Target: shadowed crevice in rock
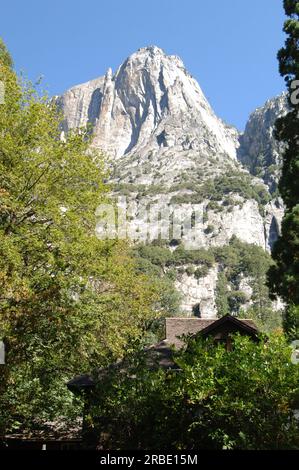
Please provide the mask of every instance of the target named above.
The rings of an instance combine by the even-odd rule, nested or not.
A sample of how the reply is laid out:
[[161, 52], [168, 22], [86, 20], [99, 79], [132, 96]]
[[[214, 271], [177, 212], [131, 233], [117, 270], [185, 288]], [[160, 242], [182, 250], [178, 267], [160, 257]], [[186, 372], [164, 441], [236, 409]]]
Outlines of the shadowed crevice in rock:
[[274, 245], [277, 240], [279, 236], [279, 226], [275, 216], [273, 216], [270, 227], [269, 233], [268, 244], [272, 250]]
[[165, 86], [163, 73], [163, 69], [162, 67], [159, 74], [159, 78], [158, 80], [160, 88], [162, 95], [160, 99], [160, 106], [161, 112], [164, 112], [166, 110], [168, 110], [168, 97], [167, 90]]
[[98, 88], [93, 91], [88, 109], [88, 123], [89, 123], [93, 126], [98, 118], [99, 118], [101, 106], [103, 95], [102, 91]]

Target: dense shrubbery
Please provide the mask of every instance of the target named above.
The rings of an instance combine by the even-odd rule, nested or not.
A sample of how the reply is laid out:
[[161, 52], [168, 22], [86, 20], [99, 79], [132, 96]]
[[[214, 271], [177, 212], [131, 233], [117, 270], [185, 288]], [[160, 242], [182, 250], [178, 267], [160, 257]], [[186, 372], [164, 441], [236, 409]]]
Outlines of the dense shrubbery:
[[214, 232], [215, 228], [216, 227], [210, 224], [205, 228], [204, 232], [206, 235], [211, 234]]
[[186, 264], [204, 265], [210, 268], [214, 265], [215, 259], [211, 250], [202, 249], [194, 250], [186, 250], [183, 245], [179, 245], [172, 253], [167, 247], [163, 247], [152, 244], [150, 245], [140, 245], [135, 249], [138, 253], [139, 256], [148, 260], [152, 263], [163, 268], [171, 266], [178, 266]]
[[215, 260], [212, 252], [203, 248], [195, 250], [186, 250], [183, 246], [179, 246], [172, 254], [172, 258], [169, 264], [179, 265], [191, 263], [197, 265], [205, 265], [210, 268], [214, 265]]
[[256, 343], [246, 337], [236, 335], [234, 339], [234, 346], [232, 352], [227, 352], [223, 345], [215, 346], [210, 340], [202, 341], [190, 341], [188, 351], [179, 353], [176, 360], [180, 371], [149, 370], [144, 355], [132, 358], [118, 370], [112, 371], [100, 381], [87, 417], [95, 432], [94, 434], [100, 447], [106, 449], [155, 449], [166, 450], [231, 449], [288, 449], [298, 447], [298, 423], [295, 419], [292, 410], [298, 407], [299, 366], [291, 363], [291, 352], [282, 335], [276, 335]]
[[213, 249], [214, 255], [221, 268], [221, 272], [219, 273], [216, 291], [216, 303], [219, 316], [232, 312], [239, 315], [248, 316], [250, 312], [242, 314], [241, 312], [242, 306], [246, 300], [244, 293], [238, 289], [241, 280], [244, 276], [252, 291], [251, 300], [250, 318], [254, 318], [260, 327], [267, 330], [281, 325], [281, 314], [275, 314], [271, 309], [271, 303], [268, 289], [266, 285], [266, 274], [272, 262], [270, 255], [261, 248], [253, 244], [249, 244], [242, 242], [233, 236], [228, 245], [221, 247], [217, 247]]
[[226, 206], [231, 205], [235, 205], [236, 203], [230, 195], [232, 194], [236, 194], [240, 196], [245, 200], [253, 199], [257, 201], [261, 210], [263, 206], [270, 201], [271, 197], [266, 188], [262, 185], [254, 184], [250, 175], [246, 173], [236, 172], [229, 173], [205, 180], [202, 184], [191, 183], [182, 183], [170, 189], [173, 190], [192, 190], [194, 194], [181, 194], [173, 196], [170, 203], [200, 203], [206, 200], [210, 200], [209, 209], [218, 211], [224, 209], [216, 202], [226, 200]]
[[161, 184], [157, 185], [151, 185], [149, 186], [144, 184], [124, 183], [121, 183], [114, 185], [114, 191], [115, 191], [121, 195], [125, 196], [129, 196], [134, 193], [139, 193], [140, 196], [145, 196], [159, 194], [167, 193], [169, 189]]
[[165, 266], [170, 264], [172, 259], [172, 252], [168, 249], [169, 248], [152, 245], [140, 245], [137, 250], [140, 257], [148, 260], [154, 265], [160, 266], [160, 267], [164, 268]]
[[171, 197], [170, 204], [189, 204], [187, 203], [196, 204], [200, 204], [204, 200], [201, 195], [200, 195], [197, 193], [194, 193], [190, 194], [178, 194]]

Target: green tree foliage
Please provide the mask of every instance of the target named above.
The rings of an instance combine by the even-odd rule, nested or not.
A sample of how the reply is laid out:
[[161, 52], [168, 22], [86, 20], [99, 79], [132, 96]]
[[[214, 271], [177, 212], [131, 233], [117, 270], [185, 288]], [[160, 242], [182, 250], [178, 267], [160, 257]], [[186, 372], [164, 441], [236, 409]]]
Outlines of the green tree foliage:
[[[160, 306], [166, 316], [173, 315], [177, 315], [180, 311], [180, 302], [181, 298], [173, 283], [175, 282], [176, 276], [172, 269], [165, 269], [172, 257], [171, 251], [167, 248], [153, 244], [151, 245], [140, 245], [133, 248], [133, 255], [135, 260], [137, 273], [142, 273], [150, 278], [159, 285], [160, 295]], [[152, 343], [159, 340], [164, 339], [159, 335], [163, 335], [163, 328], [158, 329], [158, 336], [152, 335], [150, 337]]]
[[200, 279], [206, 277], [208, 275], [209, 271], [209, 267], [206, 265], [202, 265], [202, 266], [196, 269], [195, 268], [194, 275], [196, 279]]
[[1, 66], [11, 69], [13, 66], [13, 62], [11, 57], [2, 39], [0, 37], [0, 60]]
[[228, 302], [230, 310], [230, 313], [239, 312], [240, 309], [243, 304], [245, 304], [248, 299], [246, 294], [244, 292], [240, 291], [236, 290], [238, 291], [231, 291], [228, 296]]
[[219, 317], [221, 317], [230, 313], [229, 310], [228, 296], [229, 294], [228, 287], [229, 283], [227, 278], [225, 272], [221, 271], [218, 275], [216, 287], [216, 301], [215, 301], [217, 309], [217, 313]]
[[72, 395], [67, 391], [65, 383], [78, 373], [90, 371], [95, 365], [104, 365], [121, 357], [124, 352], [131, 349], [151, 321], [161, 314], [160, 284], [137, 270], [128, 248], [124, 243], [98, 240], [95, 235], [95, 210], [99, 203], [107, 200], [107, 189], [103, 183], [103, 156], [90, 151], [87, 131], [70, 132], [64, 141], [60, 137], [61, 117], [55, 108], [29, 86], [21, 86], [11, 66], [12, 62], [2, 42], [0, 48], [0, 79], [5, 83], [5, 103], [0, 105], [0, 337], [6, 344], [6, 365], [1, 367], [0, 398], [0, 432], [31, 424], [35, 420], [49, 419], [77, 412], [72, 403]]
[[101, 446], [109, 449], [113, 448], [126, 449], [131, 448], [179, 450], [220, 449], [290, 449], [298, 446], [298, 424], [292, 411], [298, 406], [299, 367], [291, 362], [291, 350], [282, 335], [274, 335], [257, 343], [248, 338], [235, 335], [233, 341], [233, 351], [227, 352], [222, 344], [217, 346], [210, 340], [190, 340], [187, 350], [177, 354], [176, 361], [180, 370], [172, 371], [149, 369], [144, 353], [122, 365], [120, 369], [108, 374], [100, 380], [88, 414], [90, 424], [95, 425], [96, 435]]
[[143, 258], [147, 259], [154, 265], [159, 266], [163, 268], [170, 263], [171, 258], [172, 260], [172, 255], [171, 251], [167, 248], [153, 245], [141, 245], [138, 249], [138, 254]]
[[[279, 326], [279, 322], [273, 322], [271, 318], [271, 305], [268, 288], [266, 284], [266, 274], [272, 263], [271, 256], [261, 248], [254, 244], [249, 244], [241, 241], [235, 237], [232, 237], [228, 245], [214, 248], [214, 255], [222, 270], [219, 274], [216, 289], [216, 303], [219, 317], [227, 313], [241, 314], [242, 306], [246, 302], [246, 297], [243, 292], [239, 290], [240, 281], [245, 277], [252, 291], [251, 299], [252, 303], [250, 314], [250, 318], [253, 317], [262, 329], [267, 329]], [[277, 321], [280, 317], [275, 315]], [[248, 314], [244, 314], [248, 319]]]
[[[253, 318], [262, 330], [268, 331], [281, 326], [281, 313], [272, 312], [269, 290], [266, 284], [266, 273], [273, 262], [270, 255], [257, 245], [245, 243], [233, 236], [228, 245], [206, 249], [202, 248], [197, 250], [186, 250], [183, 245], [177, 246], [175, 250], [171, 252], [168, 247], [156, 245], [140, 245], [135, 248], [139, 269], [153, 277], [159, 274], [170, 275], [172, 281], [176, 279], [179, 272], [185, 272], [189, 275], [193, 275], [198, 279], [207, 276], [211, 268], [217, 263], [219, 267], [218, 278], [216, 288], [216, 304], [219, 317], [228, 313], [232, 313], [240, 316], [249, 315], [242, 311], [244, 303], [249, 299], [239, 287], [244, 276], [252, 291], [251, 300], [250, 318]], [[167, 305], [162, 306], [172, 314], [179, 312], [178, 298], [171, 283], [168, 299], [174, 300]]]
[[212, 252], [203, 248], [196, 250], [186, 250], [183, 245], [179, 245], [173, 252], [167, 247], [158, 246], [154, 244], [150, 245], [141, 245], [136, 248], [138, 255], [142, 258], [149, 260], [153, 264], [160, 267], [165, 270], [166, 267], [175, 266], [179, 266], [184, 264], [188, 264], [202, 265], [210, 268], [215, 264], [215, 260]]
[[[170, 201], [172, 204], [191, 203], [200, 203], [206, 200], [210, 200], [207, 209], [218, 211], [222, 211], [223, 207], [216, 201], [221, 201], [233, 194], [236, 194], [240, 196], [245, 200], [253, 199], [257, 201], [261, 212], [263, 209], [263, 205], [270, 201], [271, 197], [265, 186], [253, 183], [251, 175], [237, 171], [232, 171], [229, 173], [225, 173], [221, 175], [206, 179], [200, 184], [196, 184], [196, 182], [187, 184], [184, 182], [172, 187], [171, 190], [174, 191], [190, 189], [195, 192], [192, 194], [182, 194], [174, 195]], [[236, 204], [231, 198], [230, 200], [232, 204]]]
[[[292, 84], [299, 80], [299, 2], [295, 0], [284, 0], [284, 6], [287, 17], [289, 16], [284, 25], [284, 31], [287, 35], [285, 47], [280, 50], [278, 54], [280, 73], [284, 77], [288, 88], [290, 112], [285, 116], [278, 119], [276, 125], [276, 138], [287, 145], [284, 152], [281, 178], [279, 182], [279, 189], [286, 207], [286, 212], [282, 224], [282, 232], [273, 250], [273, 258], [276, 264], [269, 270], [269, 283], [273, 296], [280, 295], [287, 304], [285, 323], [286, 332], [292, 337], [299, 338], [299, 318], [298, 314], [299, 298], [299, 189], [298, 181], [299, 175], [299, 107], [298, 98]], [[296, 95], [294, 99], [293, 92]]]
[[181, 245], [172, 253], [172, 258], [169, 264], [177, 265], [178, 266], [183, 264], [192, 263], [196, 265], [201, 265], [210, 268], [214, 265], [215, 261], [214, 257], [212, 252], [203, 248], [195, 250], [187, 250]]

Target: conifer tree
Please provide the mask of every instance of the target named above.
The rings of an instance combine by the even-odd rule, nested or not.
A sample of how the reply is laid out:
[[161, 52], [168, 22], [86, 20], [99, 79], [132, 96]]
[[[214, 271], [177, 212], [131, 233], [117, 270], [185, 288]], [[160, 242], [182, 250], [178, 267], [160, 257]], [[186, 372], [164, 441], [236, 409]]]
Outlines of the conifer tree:
[[270, 289], [274, 298], [278, 295], [286, 302], [285, 329], [291, 338], [299, 338], [299, 183], [299, 60], [299, 0], [284, 0], [284, 6], [285, 12], [288, 17], [284, 25], [284, 31], [287, 35], [285, 46], [278, 52], [279, 67], [280, 73], [285, 79], [289, 94], [290, 112], [276, 121], [276, 139], [284, 143], [286, 147], [283, 156], [282, 174], [279, 184], [279, 189], [285, 204], [286, 210], [282, 225], [281, 235], [275, 245], [273, 251], [274, 266], [269, 270], [268, 279]]

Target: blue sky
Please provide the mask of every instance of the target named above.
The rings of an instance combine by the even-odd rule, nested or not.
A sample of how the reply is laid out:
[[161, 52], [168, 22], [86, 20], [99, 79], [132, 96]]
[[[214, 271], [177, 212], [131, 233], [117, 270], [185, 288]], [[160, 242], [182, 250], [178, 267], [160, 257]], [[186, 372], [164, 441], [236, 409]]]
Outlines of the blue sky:
[[250, 112], [270, 98], [284, 91], [284, 83], [278, 72], [276, 55], [284, 40], [282, 29], [284, 18], [282, 0], [88, 0], [81, 1], [75, 0], [11, 0], [1, 4], [0, 33], [12, 53], [17, 71], [22, 70], [31, 79], [44, 75], [44, 86], [51, 95], [60, 93], [72, 86], [104, 74], [108, 66], [115, 70], [126, 57], [139, 48], [148, 45], [156, 45], [164, 49], [167, 53], [180, 55], [189, 71], [198, 81], [217, 114], [227, 122], [243, 128]]

